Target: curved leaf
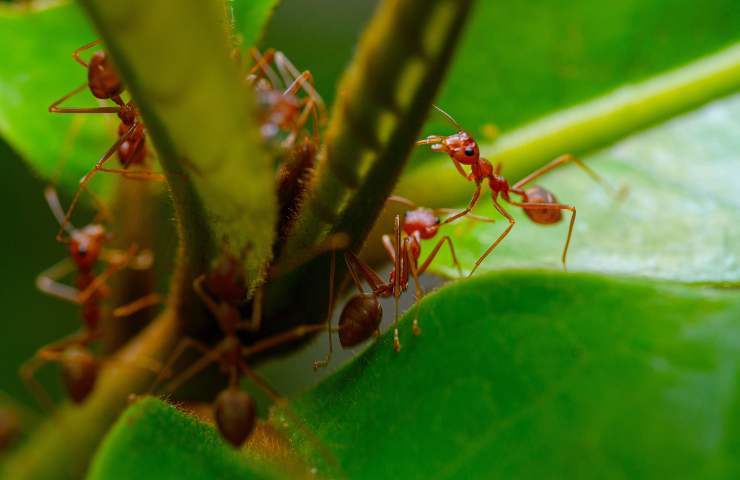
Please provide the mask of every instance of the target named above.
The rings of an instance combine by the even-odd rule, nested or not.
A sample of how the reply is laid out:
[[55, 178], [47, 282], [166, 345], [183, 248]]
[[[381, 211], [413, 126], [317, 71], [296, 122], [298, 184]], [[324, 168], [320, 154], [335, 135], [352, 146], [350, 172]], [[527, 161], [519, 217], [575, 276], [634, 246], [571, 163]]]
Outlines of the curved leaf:
[[[740, 145], [740, 96], [736, 95], [624, 140], [587, 158], [587, 163], [613, 185], [627, 187], [627, 196], [620, 201], [573, 165], [565, 167], [535, 182], [554, 192], [560, 201], [577, 206], [578, 212], [568, 262], [568, 270], [584, 270], [646, 276], [695, 282], [740, 282], [740, 227], [738, 223], [740, 204], [736, 194], [737, 179], [740, 175], [737, 153]], [[569, 214], [564, 215], [565, 220], [556, 226], [535, 225], [518, 209], [504, 205], [518, 221], [511, 233], [483, 263], [481, 270], [531, 266], [561, 268], [560, 257], [564, 242]], [[508, 223], [493, 211], [489, 196], [483, 196], [479, 214], [502, 219], [493, 225], [461, 221], [444, 228], [453, 236], [462, 266], [468, 270]], [[435, 263], [432, 268], [450, 275], [456, 275], [449, 258]]]
[[319, 436], [332, 448], [350, 478], [731, 478], [740, 474], [736, 447], [740, 442], [740, 297], [734, 292], [575, 274], [524, 271], [488, 275], [455, 283], [427, 296], [420, 309], [421, 336], [413, 338], [407, 316], [402, 324], [403, 351], [394, 354], [391, 334], [385, 335], [361, 357], [305, 396], [296, 406]]
[[266, 466], [250, 462], [223, 441], [213, 427], [204, 424], [192, 417], [156, 399], [149, 397], [136, 402], [120, 417], [102, 443], [90, 468], [87, 480], [138, 479], [152, 479], [175, 478], [179, 479], [232, 478], [248, 479], [257, 478], [282, 478], [268, 470]]

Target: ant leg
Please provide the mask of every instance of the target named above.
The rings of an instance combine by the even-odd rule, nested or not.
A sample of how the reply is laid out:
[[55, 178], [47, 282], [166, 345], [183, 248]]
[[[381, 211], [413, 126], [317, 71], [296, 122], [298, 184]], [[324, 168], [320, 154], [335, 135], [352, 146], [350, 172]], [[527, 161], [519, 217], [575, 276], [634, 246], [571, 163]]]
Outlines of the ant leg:
[[524, 209], [538, 209], [543, 210], [552, 209], [569, 210], [571, 213], [571, 217], [565, 244], [561, 258], [564, 270], [567, 271], [566, 260], [567, 262], [567, 255], [576, 217], [576, 210], [575, 206], [556, 203], [544, 203], [526, 202], [522, 203], [516, 202], [511, 202], [512, 205], [518, 206]]
[[420, 282], [419, 275], [420, 277], [420, 272], [417, 268], [414, 257], [413, 259], [410, 248], [405, 248], [407, 261], [414, 281], [415, 289], [415, 297], [416, 309], [412, 325], [412, 331], [414, 335], [418, 335], [422, 332], [419, 326], [419, 318], [420, 302], [424, 295], [425, 294]]
[[424, 139], [418, 140], [414, 143], [417, 145], [426, 145], [441, 144], [446, 138], [445, 136], [435, 135], [430, 135]]
[[[295, 327], [291, 329], [256, 342], [250, 346], [242, 348], [242, 356], [245, 358], [264, 352], [286, 343], [290, 343], [298, 340], [310, 334], [316, 333], [326, 329], [324, 324], [303, 324]], [[332, 333], [338, 329], [331, 329]]]
[[152, 384], [149, 388], [148, 392], [155, 392], [163, 380], [168, 376], [177, 360], [189, 349], [193, 349], [201, 352], [203, 356], [208, 355], [212, 349], [207, 345], [199, 341], [189, 337], [184, 337], [178, 344], [172, 352], [160, 371]]
[[118, 107], [70, 107], [60, 108], [59, 105], [60, 105], [70, 98], [78, 94], [87, 88], [88, 84], [85, 83], [77, 87], [54, 102], [49, 106], [48, 111], [52, 113], [90, 113], [94, 114], [101, 113], [99, 114], [108, 113], [118, 113], [121, 109]]
[[[59, 223], [67, 233], [71, 235], [75, 229], [69, 221], [65, 222], [65, 215], [56, 191], [53, 186], [47, 186], [44, 191], [44, 195], [52, 213]], [[56, 239], [59, 240], [59, 234]]]
[[27, 389], [32, 395], [44, 411], [51, 412], [54, 410], [54, 403], [46, 390], [40, 382], [35, 377], [35, 373], [43, 366], [51, 361], [36, 355], [21, 365], [19, 371], [19, 375]]
[[161, 182], [167, 181], [164, 174], [159, 172], [147, 170], [133, 170], [110, 168], [99, 168], [98, 171], [110, 173], [118, 174], [127, 179]]
[[584, 171], [595, 181], [608, 190], [614, 192], [614, 188], [600, 176], [586, 165], [579, 159], [571, 154], [565, 154], [558, 157], [542, 167], [536, 170], [516, 183], [511, 189], [517, 190], [539, 177], [548, 173], [553, 170], [570, 162], [574, 163]]
[[250, 54], [255, 62], [255, 65], [250, 69], [249, 74], [257, 76], [257, 72], [260, 71], [268, 80], [273, 88], [278, 88], [281, 84], [278, 77], [269, 65], [269, 64], [273, 59], [275, 55], [275, 49], [268, 49], [264, 55], [260, 54], [259, 50], [255, 48], [250, 48], [249, 50]]
[[373, 291], [376, 291], [382, 289], [387, 285], [373, 269], [366, 264], [353, 253], [349, 250], [345, 255], [345, 261], [359, 291], [362, 293], [364, 291], [361, 287], [360, 274], [362, 275]]
[[452, 259], [458, 271], [460, 277], [463, 277], [461, 266], [456, 256], [452, 240], [450, 236], [443, 236], [437, 243], [421, 266], [418, 269], [419, 274], [423, 274], [427, 269], [438, 253], [443, 244], [446, 242], [448, 243]]
[[336, 253], [332, 252], [330, 264], [328, 304], [328, 310], [325, 323], [327, 332], [328, 342], [328, 351], [324, 359], [320, 360], [314, 361], [313, 367], [314, 371], [327, 366], [333, 353], [333, 343], [331, 325], [331, 320], [333, 316], [334, 294], [334, 282], [336, 266]]
[[[468, 213], [465, 217], [472, 220], [485, 223], [494, 223], [497, 221], [493, 218], [489, 217], [484, 217], [476, 214]], [[457, 209], [447, 208], [440, 208], [442, 207], [433, 209], [434, 212], [437, 213], [451, 214], [459, 211]]]
[[129, 250], [119, 262], [114, 263], [110, 263], [108, 267], [101, 273], [95, 277], [88, 287], [78, 293], [78, 299], [79, 303], [84, 303], [96, 292], [103, 287], [110, 277], [127, 266], [133, 259], [138, 248], [135, 244], [132, 244]]
[[392, 263], [394, 263], [396, 258], [396, 251], [393, 242], [387, 234], [382, 235], [382, 242], [385, 249]]
[[292, 258], [279, 262], [274, 266], [270, 268], [269, 277], [273, 279], [294, 270], [319, 256], [325, 253], [343, 250], [349, 247], [350, 241], [350, 237], [342, 232], [331, 234], [318, 243], [297, 254]]
[[23, 363], [19, 369], [19, 375], [27, 388], [44, 410], [51, 412], [54, 408], [54, 403], [46, 390], [35, 377], [36, 371], [47, 363], [58, 362], [61, 358], [61, 352], [70, 345], [75, 345], [85, 342], [89, 337], [83, 333], [78, 333], [47, 345], [38, 350], [32, 358]]
[[63, 241], [62, 233], [65, 229], [78, 202], [81, 192], [86, 189], [87, 184], [95, 173], [104, 165], [117, 150], [119, 146], [130, 137], [136, 127], [134, 124], [129, 130], [120, 137], [96, 163], [94, 167], [80, 180], [80, 187], [75, 194], [65, 216], [59, 231], [57, 234], [57, 241]]
[[97, 39], [76, 49], [72, 54], [73, 59], [82, 66], [87, 69], [90, 66], [80, 58], [80, 53], [81, 53], [101, 43], [101, 39]]
[[156, 305], [162, 302], [162, 298], [160, 294], [156, 293], [151, 293], [129, 303], [118, 307], [113, 310], [113, 316], [117, 318], [122, 318], [130, 316], [142, 310]]
[[513, 227], [516, 222], [512, 216], [501, 207], [494, 197], [493, 202], [494, 206], [498, 212], [502, 214], [509, 222], [508, 226], [494, 242], [483, 254], [476, 262], [468, 277], [472, 276], [473, 274], [479, 266], [485, 259], [498, 245], [509, 233]]
[[313, 77], [310, 71], [305, 71], [301, 73], [288, 59], [282, 52], [276, 52], [275, 57], [275, 63], [280, 73], [283, 77], [287, 86], [292, 76], [293, 80], [291, 85], [286, 89], [286, 93], [296, 94], [299, 89], [303, 89], [308, 95], [317, 105], [322, 125], [325, 121], [326, 117], [326, 109], [325, 104], [322, 98], [315, 89]]
[[262, 286], [256, 287], [252, 301], [252, 310], [250, 319], [239, 322], [236, 327], [237, 330], [244, 330], [252, 332], [258, 331], [261, 325], [262, 317], [263, 295], [263, 291]]
[[58, 282], [57, 279], [75, 271], [75, 266], [68, 257], [62, 260], [38, 275], [36, 282], [36, 287], [41, 291], [49, 295], [77, 304], [79, 303], [79, 290], [73, 287]]
[[[224, 339], [217, 345], [213, 348], [209, 348], [208, 350], [203, 356], [165, 386], [165, 392], [171, 393], [177, 390], [181, 385], [212, 363], [217, 362], [222, 355], [228, 339]], [[191, 339], [194, 344], [196, 342]], [[201, 344], [201, 347], [206, 346]]]
[[408, 208], [413, 210], [418, 208], [417, 204], [411, 200], [401, 196], [395, 195], [389, 195], [386, 200], [386, 202], [395, 202], [405, 206]]
[[203, 283], [205, 280], [205, 275], [201, 275], [193, 281], [193, 289], [203, 302], [209, 310], [215, 317], [219, 317], [220, 313], [219, 304], [207, 293], [203, 287]]
[[481, 184], [476, 182], [476, 188], [475, 192], [468, 205], [465, 209], [445, 219], [441, 224], [442, 225], [449, 223], [470, 213], [477, 203], [479, 199], [481, 192]]
[[401, 245], [401, 239], [400, 216], [396, 214], [394, 223], [395, 243], [395, 249], [397, 253], [394, 260], [394, 268], [395, 272], [394, 279], [393, 290], [395, 310], [394, 331], [394, 349], [396, 352], [400, 352], [401, 346], [398, 329], [399, 319], [399, 300], [401, 293], [401, 277], [404, 273], [402, 270], [402, 259], [407, 253], [407, 244]]
[[133, 255], [136, 251], [133, 244], [129, 251], [124, 251], [116, 249], [103, 249], [100, 258], [110, 264], [124, 264], [125, 267], [133, 270], [146, 270], [152, 267], [154, 257], [151, 250], [145, 249], [134, 256]]

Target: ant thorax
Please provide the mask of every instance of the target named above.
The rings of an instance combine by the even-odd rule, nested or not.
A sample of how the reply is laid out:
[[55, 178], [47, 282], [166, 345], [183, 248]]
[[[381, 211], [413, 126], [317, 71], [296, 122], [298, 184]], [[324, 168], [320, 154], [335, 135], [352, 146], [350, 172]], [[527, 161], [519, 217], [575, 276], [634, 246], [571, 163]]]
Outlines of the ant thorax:
[[440, 219], [436, 216], [432, 210], [422, 208], [418, 208], [406, 212], [404, 219], [403, 227], [404, 233], [409, 236], [413, 236], [417, 235], [422, 239], [429, 239], [434, 237], [439, 229]]

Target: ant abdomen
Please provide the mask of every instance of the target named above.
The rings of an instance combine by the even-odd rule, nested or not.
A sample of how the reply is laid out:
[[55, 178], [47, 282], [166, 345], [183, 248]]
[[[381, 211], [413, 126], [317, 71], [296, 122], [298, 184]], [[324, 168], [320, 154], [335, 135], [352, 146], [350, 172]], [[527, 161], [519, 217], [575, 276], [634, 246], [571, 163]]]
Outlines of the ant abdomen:
[[382, 317], [382, 307], [378, 300], [377, 295], [361, 293], [352, 297], [345, 306], [341, 314], [339, 322], [339, 338], [341, 345], [345, 348], [354, 346], [368, 339], [378, 330]]
[[223, 437], [235, 447], [241, 446], [255, 428], [256, 422], [256, 406], [252, 396], [236, 387], [229, 387], [221, 392], [215, 400], [214, 409], [215, 420], [218, 428]]
[[73, 402], [80, 404], [86, 399], [95, 386], [98, 374], [98, 363], [92, 353], [85, 348], [77, 347], [71, 347], [64, 350], [61, 364], [63, 381], [69, 396]]
[[[524, 211], [533, 222], [540, 224], [554, 224], [562, 221], [562, 210], [559, 208], [526, 208], [525, 206]], [[542, 187], [535, 185], [525, 190], [526, 197], [526, 201], [530, 203], [542, 203], [555, 204], [559, 203], [557, 199], [552, 192]]]
[[91, 92], [94, 96], [100, 99], [108, 99], [119, 95], [123, 92], [124, 88], [119, 76], [109, 59], [105, 51], [96, 51], [91, 57], [88, 72], [88, 81]]

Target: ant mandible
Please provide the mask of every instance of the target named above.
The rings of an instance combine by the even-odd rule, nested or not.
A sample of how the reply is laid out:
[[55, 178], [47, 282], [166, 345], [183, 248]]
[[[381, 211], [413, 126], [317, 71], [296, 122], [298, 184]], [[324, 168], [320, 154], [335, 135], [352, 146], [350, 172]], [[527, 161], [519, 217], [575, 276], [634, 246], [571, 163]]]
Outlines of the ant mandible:
[[[80, 180], [80, 186], [71, 203], [56, 238], [60, 239], [73, 211], [77, 204], [81, 193], [95, 174], [100, 171], [118, 174], [126, 178], [164, 181], [163, 175], [146, 169], [133, 171], [129, 170], [132, 165], [144, 166], [148, 151], [146, 144], [146, 131], [136, 106], [132, 99], [125, 103], [121, 97], [125, 88], [113, 64], [104, 50], [95, 51], [87, 64], [80, 56], [81, 53], [100, 44], [100, 40], [96, 40], [75, 50], [72, 55], [74, 60], [87, 70], [88, 76], [87, 82], [76, 88], [50, 105], [49, 111], [53, 113], [81, 113], [104, 114], [116, 113], [120, 121], [118, 128], [119, 138], [96, 163], [94, 167]], [[59, 107], [65, 101], [84, 90], [89, 87], [91, 94], [100, 100], [112, 100], [117, 106], [93, 107]], [[104, 165], [116, 151], [123, 169], [107, 168]]]
[[[269, 49], [262, 55], [256, 48], [250, 48], [250, 54], [255, 62], [247, 76], [247, 81], [254, 88], [261, 111], [261, 132], [264, 139], [274, 139], [281, 130], [290, 133], [282, 145], [287, 148], [291, 147], [310, 118], [312, 118], [314, 143], [319, 144], [319, 127], [325, 123], [326, 109], [323, 100], [315, 89], [311, 72], [307, 70], [301, 73], [282, 52]], [[307, 97], [299, 97], [298, 92], [302, 90], [307, 93]], [[273, 61], [279, 73], [279, 77], [270, 65]]]
[[[567, 210], [572, 212], [561, 260], [565, 270], [568, 250], [576, 217], [576, 206], [560, 203], [553, 193], [540, 186], [535, 185], [525, 189], [526, 185], [545, 174], [569, 162], [573, 162], [599, 183], [609, 188], [605, 181], [577, 158], [570, 154], [562, 155], [510, 186], [506, 178], [500, 175], [501, 163], [494, 168], [489, 161], [480, 156], [478, 144], [470, 134], [466, 131], [446, 112], [437, 106], [432, 106], [439, 112], [458, 130], [455, 134], [447, 136], [433, 135], [415, 143], [419, 145], [430, 144], [432, 151], [448, 153], [456, 169], [466, 180], [475, 182], [476, 189], [467, 207], [445, 219], [442, 223], [446, 224], [469, 214], [477, 203], [481, 193], [482, 184], [486, 179], [491, 190], [493, 207], [510, 222], [507, 227], [476, 262], [468, 276], [472, 275], [485, 259], [509, 233], [515, 224], [515, 220], [501, 205], [498, 201], [499, 196], [510, 205], [521, 208], [533, 222], [540, 224], [553, 224], [562, 221], [562, 211]], [[509, 194], [515, 194], [521, 197], [521, 201], [515, 201]], [[466, 173], [463, 166], [470, 166], [470, 174]]]
[[[68, 221], [65, 227], [68, 237], [63, 239], [69, 246], [69, 256], [40, 274], [35, 283], [42, 292], [79, 305], [83, 322], [81, 331], [63, 340], [44, 346], [28, 361], [21, 366], [20, 373], [21, 377], [43, 406], [51, 409], [52, 403], [42, 386], [34, 378], [35, 371], [46, 363], [53, 362], [61, 364], [63, 381], [69, 396], [76, 404], [84, 401], [92, 390], [97, 380], [100, 363], [90, 349], [91, 343], [101, 338], [101, 302], [108, 294], [107, 279], [123, 268], [146, 269], [151, 268], [152, 260], [151, 252], [145, 251], [137, 254], [137, 248], [134, 244], [126, 251], [107, 249], [104, 244], [111, 238], [102, 224], [96, 222], [77, 230]], [[160, 302], [158, 294], [151, 294], [120, 308], [118, 316], [125, 316]], [[45, 197], [53, 214], [61, 225], [64, 221], [64, 214], [55, 190], [50, 187], [45, 190]], [[57, 279], [76, 271], [75, 287], [60, 283]], [[101, 260], [109, 265], [100, 275], [95, 273], [94, 269]]]

